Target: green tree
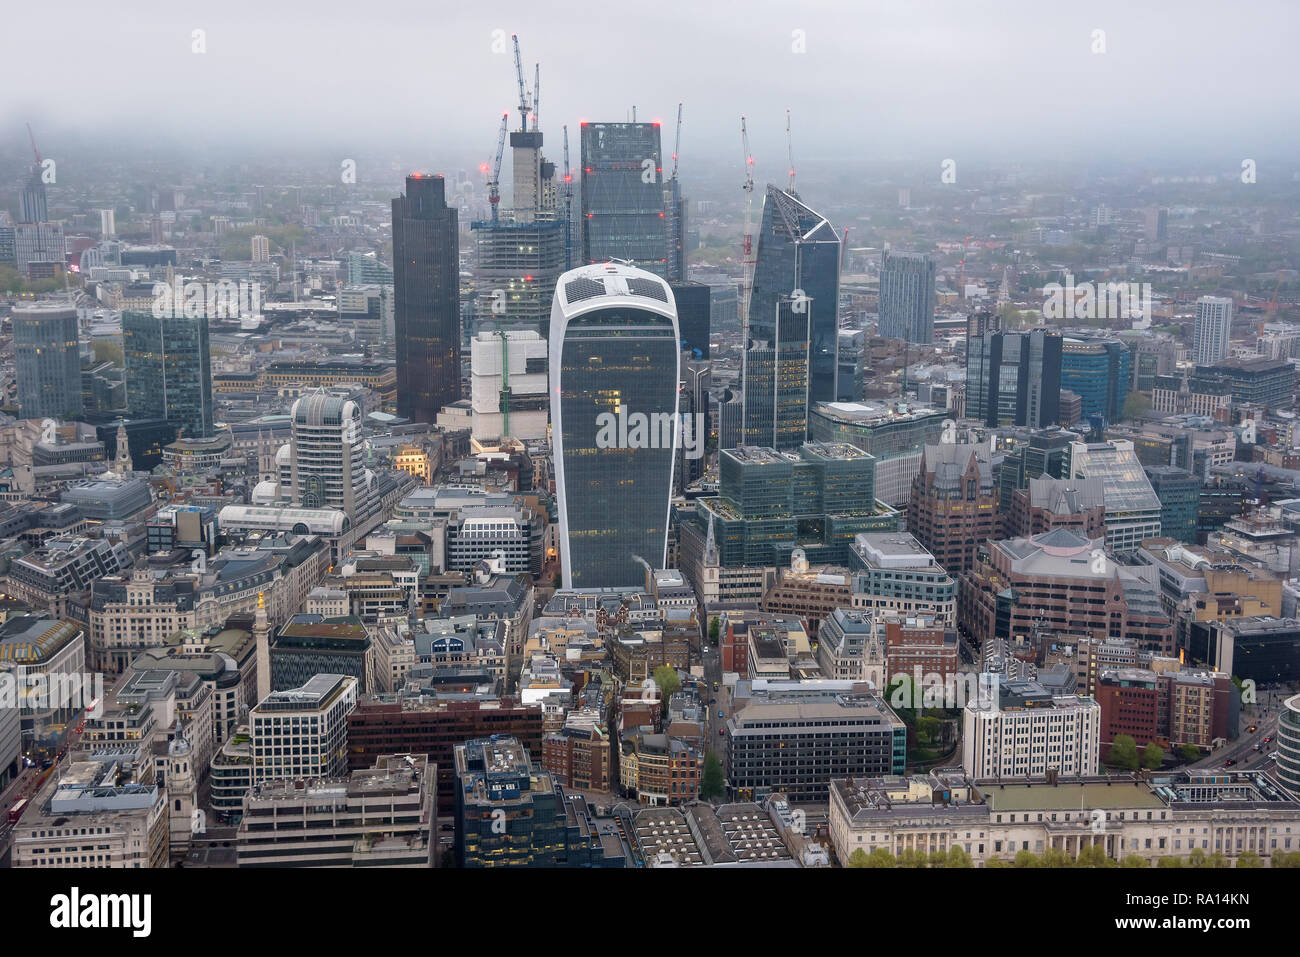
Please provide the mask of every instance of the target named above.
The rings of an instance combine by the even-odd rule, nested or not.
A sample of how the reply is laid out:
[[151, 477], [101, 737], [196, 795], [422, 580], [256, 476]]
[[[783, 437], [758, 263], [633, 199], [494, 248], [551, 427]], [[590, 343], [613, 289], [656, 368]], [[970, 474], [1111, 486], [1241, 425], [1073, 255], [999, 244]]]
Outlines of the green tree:
[[1020, 850], [1015, 856], [1013, 863], [1013, 867], [1018, 868], [1035, 868], [1043, 866], [1038, 856], [1027, 850]]
[[930, 716], [923, 716], [918, 719], [917, 724], [918, 737], [928, 744], [933, 744], [937, 738], [941, 724], [940, 719]]
[[901, 851], [897, 856], [897, 863], [899, 867], [910, 868], [924, 868], [928, 866], [929, 860], [925, 852], [915, 849], [908, 849]]
[[1300, 868], [1300, 851], [1294, 852], [1279, 852], [1272, 855], [1271, 866], [1274, 868], [1286, 868], [1295, 869]]
[[1181, 868], [1184, 866], [1182, 858], [1177, 856], [1161, 857], [1157, 863], [1157, 868]]
[[1124, 770], [1133, 771], [1139, 767], [1139, 759], [1135, 739], [1128, 735], [1119, 735], [1114, 738], [1111, 744], [1106, 763], [1110, 765]]
[[1129, 393], [1125, 401], [1122, 412], [1122, 418], [1126, 420], [1135, 420], [1151, 408], [1151, 400], [1141, 393], [1135, 391]]
[[1238, 857], [1236, 865], [1239, 868], [1263, 868], [1262, 860], [1256, 852], [1247, 850]]
[[1141, 766], [1150, 770], [1158, 769], [1162, 764], [1164, 760], [1164, 752], [1162, 748], [1154, 742], [1150, 742], [1144, 747], [1141, 757]]
[[948, 853], [942, 850], [936, 850], [929, 853], [928, 866], [932, 868], [942, 868], [947, 866], [949, 857]]
[[866, 864], [863, 866], [874, 868], [892, 868], [898, 866], [893, 856], [886, 848], [874, 848], [868, 855], [865, 855]]
[[973, 868], [974, 864], [968, 852], [961, 845], [954, 845], [950, 850], [948, 854], [948, 858], [944, 866], [948, 868]]
[[1075, 862], [1075, 867], [1100, 868], [1116, 867], [1116, 862], [1106, 854], [1105, 850], [1101, 845], [1095, 844], [1084, 847], [1080, 852]]
[[1008, 866], [1006, 861], [1005, 861], [1000, 857], [995, 856], [987, 860], [984, 866], [987, 868], [1005, 868]]
[[720, 618], [715, 616], [710, 622], [709, 631], [709, 637], [715, 644], [718, 640], [720, 632]]
[[1045, 868], [1063, 868], [1070, 867], [1073, 862], [1070, 858], [1063, 850], [1056, 848], [1048, 848], [1043, 854], [1041, 858], [1041, 866]]
[[1188, 743], [1179, 747], [1179, 752], [1182, 758], [1189, 763], [1194, 762], [1200, 759], [1202, 755], [1201, 749], [1196, 745]]
[[1123, 859], [1121, 866], [1124, 868], [1148, 868], [1149, 865], [1146, 859], [1136, 854], [1131, 854]]
[[700, 798], [704, 800], [711, 800], [722, 795], [724, 788], [724, 780], [721, 762], [715, 752], [709, 751], [706, 755], [702, 772], [699, 793]]
[[661, 693], [665, 701], [680, 689], [681, 682], [675, 669], [667, 665], [661, 665], [654, 670], [653, 677], [654, 683]]
[[1207, 866], [1207, 857], [1205, 851], [1200, 848], [1193, 848], [1188, 857], [1187, 862], [1187, 866], [1193, 868], [1203, 868]]
[[868, 858], [863, 849], [859, 848], [854, 850], [847, 860], [846, 868], [864, 868], [869, 866]]

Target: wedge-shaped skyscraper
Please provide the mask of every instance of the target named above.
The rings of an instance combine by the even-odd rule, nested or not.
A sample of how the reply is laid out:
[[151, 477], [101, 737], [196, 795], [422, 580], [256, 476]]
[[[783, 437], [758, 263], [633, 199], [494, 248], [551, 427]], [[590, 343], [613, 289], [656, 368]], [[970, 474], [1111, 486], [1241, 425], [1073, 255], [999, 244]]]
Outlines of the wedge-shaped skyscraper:
[[645, 582], [645, 563], [654, 568], [664, 567], [678, 425], [679, 333], [674, 299], [667, 282], [645, 271], [613, 262], [590, 265], [564, 273], [556, 284], [549, 334], [551, 418], [559, 515], [564, 588], [639, 586]]
[[768, 186], [758, 238], [744, 370], [745, 444], [791, 449], [798, 448], [805, 439], [808, 402], [836, 401], [838, 365], [838, 306], [841, 242], [830, 222], [791, 193]]

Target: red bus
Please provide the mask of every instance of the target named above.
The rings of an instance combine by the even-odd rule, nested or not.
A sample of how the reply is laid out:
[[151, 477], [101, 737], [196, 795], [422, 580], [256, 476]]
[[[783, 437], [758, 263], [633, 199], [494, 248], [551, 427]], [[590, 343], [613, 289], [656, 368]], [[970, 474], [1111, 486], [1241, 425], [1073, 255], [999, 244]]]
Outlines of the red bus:
[[8, 812], [8, 824], [13, 825], [18, 823], [28, 803], [28, 799], [24, 798], [16, 803]]

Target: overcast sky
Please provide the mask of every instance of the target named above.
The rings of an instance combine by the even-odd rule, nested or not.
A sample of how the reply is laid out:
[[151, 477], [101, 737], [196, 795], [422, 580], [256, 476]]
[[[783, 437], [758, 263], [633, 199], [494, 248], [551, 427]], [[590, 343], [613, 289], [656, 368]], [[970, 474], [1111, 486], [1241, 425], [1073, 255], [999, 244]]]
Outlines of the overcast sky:
[[[48, 143], [68, 130], [134, 134], [143, 149], [153, 135], [235, 147], [427, 152], [433, 162], [485, 156], [493, 149], [500, 113], [518, 102], [509, 34], [519, 33], [527, 83], [541, 60], [541, 118], [550, 154], [558, 159], [560, 123], [637, 117], [664, 120], [666, 154], [678, 100], [685, 101], [682, 162], [740, 158], [739, 115], [747, 113], [761, 176], [780, 176], [785, 164], [785, 108], [792, 109], [796, 159], [952, 157], [1015, 159], [1193, 157], [1235, 164], [1236, 157], [1296, 155], [1300, 110], [1295, 45], [1300, 32], [1300, 2], [1261, 0], [1245, 4], [1189, 0], [1106, 2], [938, 0], [812, 2], [595, 0], [584, 2], [348, 0], [107, 3], [67, 0], [59, 4], [9, 3], [3, 9], [5, 81], [0, 86], [0, 131], [13, 140], [27, 118]], [[205, 30], [206, 53], [191, 52], [195, 29]], [[1093, 53], [1093, 30], [1104, 30], [1105, 53]]]

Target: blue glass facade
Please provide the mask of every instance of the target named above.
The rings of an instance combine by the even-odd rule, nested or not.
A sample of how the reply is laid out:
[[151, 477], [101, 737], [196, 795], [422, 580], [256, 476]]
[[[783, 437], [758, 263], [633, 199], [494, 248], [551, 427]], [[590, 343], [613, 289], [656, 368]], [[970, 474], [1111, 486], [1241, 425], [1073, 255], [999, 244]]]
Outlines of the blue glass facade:
[[669, 241], [660, 146], [660, 126], [656, 123], [584, 123], [581, 128], [582, 179], [581, 184], [582, 242], [584, 262], [590, 264], [615, 259], [630, 259], [637, 267], [665, 277], [669, 268]]
[[184, 437], [199, 438], [213, 436], [212, 376], [210, 366], [208, 321], [205, 316], [191, 317], [178, 316], [158, 318], [149, 312], [124, 311], [122, 322], [128, 408], [133, 419], [161, 418], [180, 429]]
[[1131, 352], [1121, 340], [1099, 337], [1095, 338], [1073, 334], [1066, 335], [1063, 341], [1061, 361], [1061, 388], [1072, 391], [1081, 396], [1083, 416], [1099, 415], [1112, 422], [1121, 419], [1131, 380]]

